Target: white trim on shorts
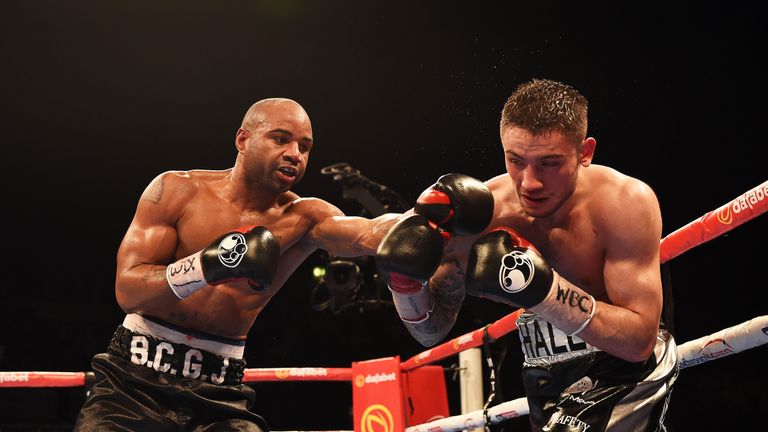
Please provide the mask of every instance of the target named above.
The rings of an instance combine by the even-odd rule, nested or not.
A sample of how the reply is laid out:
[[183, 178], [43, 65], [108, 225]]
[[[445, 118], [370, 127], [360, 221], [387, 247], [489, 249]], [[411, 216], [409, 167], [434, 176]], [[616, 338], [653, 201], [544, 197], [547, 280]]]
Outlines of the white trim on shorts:
[[202, 339], [191, 335], [180, 332], [144, 318], [140, 315], [135, 313], [127, 314], [122, 324], [125, 328], [133, 332], [151, 336], [160, 339], [173, 343], [182, 344], [199, 349], [227, 358], [233, 358], [242, 359], [244, 355], [245, 344], [239, 345], [206, 339]]

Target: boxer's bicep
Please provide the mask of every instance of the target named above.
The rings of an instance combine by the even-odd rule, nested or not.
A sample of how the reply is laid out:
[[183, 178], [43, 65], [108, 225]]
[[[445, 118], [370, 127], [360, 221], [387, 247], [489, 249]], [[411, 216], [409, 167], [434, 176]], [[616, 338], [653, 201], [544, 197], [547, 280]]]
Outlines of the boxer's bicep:
[[117, 257], [117, 268], [115, 288], [119, 303], [131, 303], [135, 296], [143, 296], [145, 292], [158, 289], [166, 290], [165, 266], [174, 259], [178, 241], [176, 223], [179, 217], [178, 200], [170, 194], [168, 187], [161, 174], [147, 188], [139, 201], [134, 217], [119, 247]]
[[141, 224], [134, 220], [127, 232], [118, 250], [118, 278], [122, 272], [135, 270], [139, 266], [165, 266], [173, 260], [178, 238], [175, 226], [168, 224], [161, 224], [157, 223], [149, 225]]
[[595, 320], [579, 336], [586, 341], [614, 355], [631, 361], [646, 358], [655, 345], [663, 303], [661, 276], [659, 269], [659, 244], [661, 236], [661, 216], [657, 200], [650, 189], [641, 184], [631, 184], [622, 194], [621, 206], [605, 209], [602, 214], [610, 214], [599, 227], [604, 240], [605, 254], [603, 273], [608, 305], [598, 304]]
[[648, 315], [646, 319], [653, 323], [657, 322], [661, 310], [662, 300], [661, 278], [659, 268], [659, 247], [662, 223], [658, 202], [651, 189], [639, 182], [626, 187], [623, 194], [627, 197], [620, 207], [611, 210], [612, 217], [605, 219], [602, 229], [605, 239], [605, 248], [604, 277], [606, 291], [613, 304], [643, 315]]
[[134, 217], [118, 250], [118, 268], [128, 269], [137, 265], [149, 264], [154, 265], [166, 265], [172, 261], [177, 247], [178, 237], [176, 225], [180, 217], [183, 207], [180, 203], [179, 195], [185, 188], [180, 191], [178, 177], [166, 173], [157, 177], [147, 186], [138, 203]]

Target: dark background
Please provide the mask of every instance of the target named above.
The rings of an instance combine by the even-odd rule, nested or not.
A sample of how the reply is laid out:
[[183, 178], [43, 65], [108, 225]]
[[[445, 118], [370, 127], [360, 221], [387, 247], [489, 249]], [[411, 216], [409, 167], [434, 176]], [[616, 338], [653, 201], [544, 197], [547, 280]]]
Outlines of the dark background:
[[[296, 193], [328, 199], [352, 215], [361, 212], [320, 169], [335, 162], [347, 162], [411, 200], [444, 172], [461, 172], [485, 179], [504, 171], [497, 124], [502, 103], [519, 83], [537, 77], [561, 80], [578, 88], [590, 101], [590, 134], [599, 140], [595, 161], [646, 181], [659, 195], [666, 234], [765, 181], [765, 55], [766, 25], [756, 7], [736, 3], [669, 7], [642, 2], [635, 6], [582, 2], [517, 2], [191, 1], [16, 1], [0, 2], [0, 76], [4, 266], [0, 294], [0, 370], [84, 371], [93, 354], [102, 351], [123, 315], [115, 302], [113, 288], [116, 251], [144, 187], [156, 175], [169, 169], [226, 169], [235, 161], [234, 134], [246, 109], [257, 99], [280, 96], [300, 101], [312, 118], [316, 143], [308, 171]], [[319, 366], [348, 367], [352, 361], [397, 355], [407, 359], [421, 351], [389, 308], [316, 313], [310, 306], [311, 268], [323, 260], [317, 253], [306, 262], [265, 310], [251, 331], [246, 355], [250, 367]], [[676, 338], [682, 343], [765, 313], [768, 296], [764, 280], [768, 219], [761, 217], [672, 261]], [[768, 406], [765, 346], [682, 371], [671, 402], [672, 423], [681, 431], [760, 425]], [[349, 383], [255, 384], [260, 396], [258, 408], [274, 428], [351, 428]], [[34, 421], [66, 431], [84, 398], [81, 390], [0, 390], [0, 430], [26, 430]], [[511, 311], [469, 298], [450, 337], [459, 336]], [[519, 346], [513, 335], [494, 349], [509, 348], [499, 377], [505, 399], [519, 398]], [[527, 430], [527, 419], [510, 422], [504, 430]]]

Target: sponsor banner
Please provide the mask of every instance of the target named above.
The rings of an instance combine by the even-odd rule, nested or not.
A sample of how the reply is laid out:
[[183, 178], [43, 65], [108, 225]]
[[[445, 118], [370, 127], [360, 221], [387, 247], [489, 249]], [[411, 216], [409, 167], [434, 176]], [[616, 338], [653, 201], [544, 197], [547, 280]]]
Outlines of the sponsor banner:
[[765, 200], [766, 196], [768, 196], [768, 182], [767, 182], [743, 194], [734, 201], [731, 206], [734, 214], [737, 214], [747, 209], [752, 210], [761, 205], [761, 202]]
[[355, 432], [397, 432], [405, 430], [405, 412], [403, 400], [399, 357], [389, 357], [367, 361], [352, 363], [353, 412]]
[[[477, 344], [472, 345], [474, 341], [474, 332], [471, 332], [455, 338], [451, 342], [452, 346], [457, 352], [462, 351], [467, 348], [479, 345]], [[481, 343], [483, 341], [478, 341]]]
[[723, 337], [716, 337], [704, 343], [702, 347], [694, 355], [689, 358], [684, 357], [680, 359], [679, 364], [680, 368], [685, 368], [691, 366], [696, 365], [733, 354], [737, 352]]
[[419, 364], [430, 358], [432, 350], [428, 349], [418, 354], [414, 359], [416, 364]]
[[22, 384], [30, 381], [30, 374], [26, 372], [0, 372], [0, 384], [7, 384], [18, 383]]
[[300, 367], [293, 367], [291, 368], [255, 368], [245, 369], [243, 382], [267, 381], [351, 381], [351, 368]]
[[275, 372], [275, 376], [278, 378], [285, 379], [293, 377], [328, 377], [328, 370], [325, 368], [288, 368], [286, 369], [277, 369]]

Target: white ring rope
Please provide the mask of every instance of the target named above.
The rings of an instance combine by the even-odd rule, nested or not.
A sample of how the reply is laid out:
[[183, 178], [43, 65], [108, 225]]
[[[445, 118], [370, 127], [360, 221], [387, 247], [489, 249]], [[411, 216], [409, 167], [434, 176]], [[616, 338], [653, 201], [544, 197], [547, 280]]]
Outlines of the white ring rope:
[[727, 356], [768, 343], [768, 315], [756, 317], [750, 320], [697, 339], [684, 343], [678, 347], [679, 367], [682, 369]]

